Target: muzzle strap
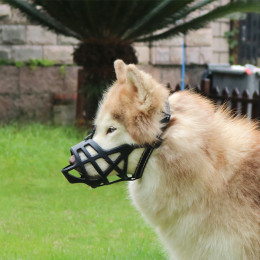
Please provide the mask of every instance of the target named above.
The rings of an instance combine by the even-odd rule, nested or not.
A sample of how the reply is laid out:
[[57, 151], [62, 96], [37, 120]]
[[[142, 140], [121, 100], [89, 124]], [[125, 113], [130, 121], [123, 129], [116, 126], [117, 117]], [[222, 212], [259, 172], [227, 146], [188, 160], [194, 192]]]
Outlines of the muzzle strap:
[[142, 176], [147, 163], [154, 149], [154, 147], [153, 147], [149, 146], [151, 147], [146, 148], [142, 154], [137, 166], [135, 172], [133, 176], [133, 180], [135, 180], [141, 178]]

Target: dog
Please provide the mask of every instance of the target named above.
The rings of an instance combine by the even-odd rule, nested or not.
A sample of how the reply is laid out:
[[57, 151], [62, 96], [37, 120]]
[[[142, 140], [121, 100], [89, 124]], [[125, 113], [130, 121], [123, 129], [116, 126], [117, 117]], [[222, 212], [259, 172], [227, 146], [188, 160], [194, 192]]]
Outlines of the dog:
[[[117, 79], [104, 95], [99, 107], [95, 121], [95, 132], [92, 138], [103, 149], [109, 149], [125, 144], [138, 145], [139, 149], [135, 149], [128, 157], [127, 172], [134, 173], [140, 157], [146, 145], [153, 146], [160, 138], [161, 144], [153, 150], [140, 179], [128, 182], [129, 193], [133, 203], [145, 219], [156, 231], [160, 239], [167, 250], [171, 259], [178, 260], [189, 260], [193, 259], [202, 260], [260, 260], [260, 134], [256, 123], [250, 122], [245, 118], [234, 117], [227, 109], [219, 108], [206, 98], [190, 91], [179, 91], [169, 96], [169, 92], [165, 86], [157, 82], [148, 74], [139, 70], [134, 64], [126, 65], [122, 60], [116, 60], [114, 66]], [[166, 124], [162, 121], [163, 113], [166, 109], [167, 101], [170, 107], [170, 120]], [[87, 171], [91, 178], [98, 178], [98, 174], [93, 166], [86, 166]], [[105, 170], [107, 166], [105, 161], [100, 160], [99, 164], [101, 169]], [[71, 156], [71, 164], [75, 163], [75, 156]]]

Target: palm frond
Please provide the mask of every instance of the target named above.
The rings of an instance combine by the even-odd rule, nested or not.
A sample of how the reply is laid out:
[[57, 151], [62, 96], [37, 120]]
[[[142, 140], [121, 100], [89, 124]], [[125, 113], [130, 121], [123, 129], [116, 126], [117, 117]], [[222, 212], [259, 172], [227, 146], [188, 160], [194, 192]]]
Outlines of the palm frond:
[[253, 13], [260, 12], [260, 2], [257, 0], [253, 0], [245, 1], [241, 0], [221, 6], [205, 14], [186, 22], [164, 31], [164, 32], [156, 34], [151, 36], [143, 37], [136, 39], [137, 42], [154, 41], [168, 38], [181, 33], [185, 34], [190, 30], [196, 30], [203, 27], [208, 23], [213, 20], [223, 17], [228, 14], [238, 12], [255, 12]]
[[139, 13], [144, 14], [155, 6], [160, 0], [151, 0], [147, 1], [139, 0], [109, 0], [105, 1], [95, 0], [54, 0], [50, 1], [40, 0], [33, 0], [39, 5], [54, 19], [55, 19], [71, 30], [74, 31], [80, 35], [83, 40], [89, 37], [96, 37], [101, 38], [114, 37], [121, 38], [122, 34], [126, 31], [126, 28], [132, 27], [133, 21], [139, 20]]
[[[120, 7], [121, 11], [116, 19], [117, 23], [120, 27], [117, 28], [117, 32], [120, 37], [124, 39], [125, 37], [121, 36], [126, 33], [126, 31], [133, 27], [143, 17], [147, 15], [152, 10], [162, 1], [158, 0], [151, 0], [147, 1], [141, 0], [131, 0], [133, 1], [126, 0], [122, 0], [124, 1], [120, 1], [121, 9]], [[128, 5], [125, 4], [127, 3]]]
[[[146, 34], [152, 34], [153, 32], [167, 28], [167, 26], [171, 26], [179, 22], [179, 20], [184, 18], [191, 13], [204, 7], [208, 5], [213, 2], [215, 2], [218, 0], [203, 0], [199, 1], [177, 1], [177, 6], [175, 1], [172, 1], [168, 3], [173, 5], [171, 10], [171, 8], [170, 4], [166, 7], [168, 13], [158, 14], [157, 17], [153, 17], [153, 22], [148, 21], [147, 23], [142, 26], [142, 30], [136, 30], [132, 33], [131, 38], [134, 39], [138, 38]], [[130, 37], [130, 35], [125, 35], [126, 37]]]
[[198, 2], [194, 3], [194, 5], [190, 6], [186, 6], [188, 7], [184, 8], [178, 12], [174, 13], [171, 17], [167, 18], [168, 22], [168, 24], [165, 24], [165, 26], [171, 23], [172, 24], [179, 20], [180, 19], [182, 19], [191, 13], [197, 10], [201, 10], [201, 8], [203, 8], [213, 2], [216, 2], [216, 0], [205, 0]]
[[24, 0], [1, 0], [20, 10], [31, 20], [35, 21], [53, 31], [69, 36], [75, 37], [83, 41], [90, 38], [95, 38], [104, 39], [111, 38], [124, 40], [129, 42], [158, 40], [170, 37], [180, 33], [185, 33], [189, 30], [194, 30], [202, 27], [209, 22], [233, 12], [260, 12], [260, 0], [235, 0], [231, 3], [221, 6], [188, 21], [186, 18], [193, 14], [193, 12], [202, 8], [213, 2], [218, 2], [218, 0], [46, 0], [31, 0], [32, 4]]
[[147, 11], [145, 15], [141, 16], [141, 18], [137, 19], [133, 25], [124, 33], [123, 38], [128, 39], [134, 38], [141, 35], [145, 32], [153, 31], [156, 25], [156, 29], [160, 29], [163, 28], [163, 21], [165, 21], [167, 17], [173, 13], [175, 13], [184, 8], [189, 4], [190, 4], [195, 1], [193, 0], [181, 0], [183, 1], [175, 0], [162, 0], [160, 1], [156, 1], [156, 5], [150, 11], [150, 12]]
[[80, 36], [71, 30], [65, 27], [59, 22], [50, 17], [49, 15], [44, 13], [36, 8], [36, 6], [25, 1], [21, 0], [1, 0], [4, 2], [11, 5], [13, 7], [18, 9], [24, 14], [28, 17], [28, 19], [34, 22], [36, 22], [43, 26], [48, 28], [50, 30], [63, 34], [67, 36], [71, 36], [73, 37], [80, 38]]
[[[83, 39], [83, 36], [89, 35], [88, 34], [87, 28], [89, 27], [84, 26], [85, 20], [80, 20], [79, 18], [82, 5], [82, 1], [66, 1], [65, 5], [63, 0], [57, 0], [47, 1], [37, 0], [37, 4], [42, 7], [43, 10], [49, 14], [49, 16], [63, 24], [63, 26], [76, 33]], [[74, 5], [72, 4], [75, 3]]]

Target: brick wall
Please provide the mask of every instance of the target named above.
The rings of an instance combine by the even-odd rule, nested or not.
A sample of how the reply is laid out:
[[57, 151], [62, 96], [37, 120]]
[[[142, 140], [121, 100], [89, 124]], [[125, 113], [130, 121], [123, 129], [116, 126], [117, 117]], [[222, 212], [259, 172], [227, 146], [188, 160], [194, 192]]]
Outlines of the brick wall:
[[[60, 66], [32, 69], [28, 67], [18, 68], [14, 66], [0, 66], [0, 123], [6, 123], [19, 120], [26, 121], [32, 121], [49, 122], [53, 120], [53, 111], [55, 107], [54, 99], [54, 95], [59, 93], [74, 94], [77, 90], [77, 79], [78, 67], [73, 66], [69, 66], [61, 73]], [[70, 103], [74, 106], [74, 115], [75, 113], [75, 101]]]
[[186, 48], [185, 50], [186, 64], [189, 65], [201, 65], [211, 63], [228, 63], [229, 57], [229, 48], [226, 40], [224, 37], [224, 33], [229, 30], [229, 20], [225, 19], [221, 19], [209, 24], [208, 27], [189, 32], [186, 36], [178, 36], [170, 39], [154, 42], [150, 45], [142, 43], [135, 44], [135, 49], [136, 49], [139, 62], [143, 64], [162, 65], [180, 65], [182, 62], [182, 46], [184, 40]]
[[[65, 73], [61, 71], [60, 66], [46, 67], [38, 67], [34, 69], [27, 67], [18, 68], [14, 66], [0, 66], [0, 123], [9, 123], [13, 121], [37, 121], [42, 122], [67, 123], [71, 124], [75, 121], [76, 105], [76, 100], [72, 100], [69, 106], [64, 107], [55, 101], [55, 95], [58, 94], [74, 96], [77, 91], [77, 79], [79, 67], [73, 66], [66, 66]], [[139, 68], [153, 75], [155, 79], [165, 84], [170, 83], [172, 87], [179, 83], [180, 76], [180, 68], [166, 67], [163, 69], [157, 66], [151, 66], [147, 65], [138, 65]], [[196, 66], [189, 66], [186, 71], [186, 84], [195, 84], [200, 82], [201, 76], [205, 68]]]
[[21, 15], [18, 11], [5, 4], [0, 4], [0, 17], [3, 17], [0, 21], [0, 59], [6, 59], [16, 61], [27, 61], [30, 59], [44, 59], [53, 60], [58, 63], [62, 63], [69, 64], [73, 63], [72, 55], [74, 47], [78, 42], [76, 39], [55, 34], [49, 31], [44, 29], [40, 26], [30, 24], [25, 17]]
[[[186, 50], [186, 72], [185, 83], [194, 85], [199, 83], [203, 72], [207, 63], [228, 63], [228, 46], [223, 36], [225, 31], [229, 31], [229, 20], [222, 19], [210, 24], [205, 28], [188, 33], [185, 37], [179, 36], [166, 40], [155, 42], [149, 45], [146, 43], [139, 43], [134, 45], [139, 59], [139, 67], [151, 74], [159, 81], [166, 84], [170, 82], [173, 87], [180, 82], [181, 74], [180, 66], [182, 62], [182, 44], [185, 40]], [[27, 67], [21, 68], [7, 66], [5, 67], [0, 67], [0, 122], [8, 122], [19, 119], [26, 120], [35, 120], [44, 122], [52, 120], [54, 108], [53, 97], [54, 93], [75, 93], [77, 90], [77, 75], [78, 67], [67, 66], [65, 75], [61, 75], [59, 67], [45, 68], [36, 68], [34, 71]], [[73, 61], [72, 56], [73, 51], [78, 42], [76, 39], [55, 34], [42, 28], [41, 26], [30, 24], [25, 17], [16, 10], [5, 4], [0, 4], [0, 59], [6, 59], [14, 61], [27, 61], [30, 59], [44, 59], [53, 60], [60, 64], [72, 64]], [[214, 8], [213, 4], [210, 8]]]
[[[204, 28], [194, 31], [189, 32], [185, 37], [179, 36], [169, 39], [152, 43], [149, 48], [148, 44], [136, 44], [136, 49], [140, 62], [144, 64], [161, 65], [180, 65], [182, 61], [182, 46], [184, 40], [186, 47], [185, 56], [186, 54], [186, 64], [189, 65], [193, 64], [200, 65], [211, 63], [229, 63], [229, 48], [227, 42], [224, 37], [224, 33], [230, 30], [229, 26], [230, 22], [228, 19], [219, 19], [210, 23]], [[187, 17], [188, 20], [198, 15], [205, 13], [205, 11], [215, 8], [220, 4], [225, 4], [229, 2], [229, 0], [219, 0], [209, 5], [205, 8], [192, 13], [191, 17]]]

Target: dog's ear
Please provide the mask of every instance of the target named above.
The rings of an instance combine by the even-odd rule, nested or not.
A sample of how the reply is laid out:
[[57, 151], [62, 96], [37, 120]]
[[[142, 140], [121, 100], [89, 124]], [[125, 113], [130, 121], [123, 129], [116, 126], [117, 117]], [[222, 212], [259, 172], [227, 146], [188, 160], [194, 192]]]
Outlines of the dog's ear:
[[151, 77], [147, 74], [143, 72], [142, 72], [134, 65], [132, 64], [127, 66], [126, 71], [127, 85], [134, 90], [138, 94], [138, 98], [145, 108], [148, 108], [151, 104], [151, 97], [153, 85], [153, 81]]
[[120, 61], [119, 59], [114, 62], [114, 66], [116, 75], [116, 77], [119, 83], [124, 83], [126, 80], [126, 67], [125, 63], [121, 60]]

